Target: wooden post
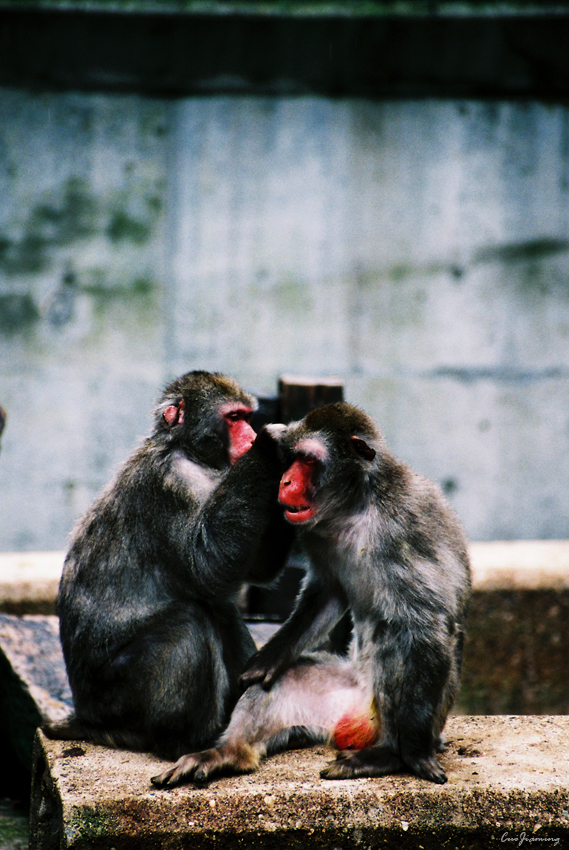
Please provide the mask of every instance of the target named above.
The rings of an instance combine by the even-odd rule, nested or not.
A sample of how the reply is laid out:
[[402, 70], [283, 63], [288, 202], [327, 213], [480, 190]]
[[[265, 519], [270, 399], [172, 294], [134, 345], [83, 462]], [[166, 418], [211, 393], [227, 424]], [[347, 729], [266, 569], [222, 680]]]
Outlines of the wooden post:
[[321, 406], [343, 400], [343, 393], [344, 389], [342, 380], [337, 377], [318, 378], [288, 375], [284, 375], [279, 378], [278, 386], [280, 406], [280, 418], [285, 423], [303, 418], [309, 411]]

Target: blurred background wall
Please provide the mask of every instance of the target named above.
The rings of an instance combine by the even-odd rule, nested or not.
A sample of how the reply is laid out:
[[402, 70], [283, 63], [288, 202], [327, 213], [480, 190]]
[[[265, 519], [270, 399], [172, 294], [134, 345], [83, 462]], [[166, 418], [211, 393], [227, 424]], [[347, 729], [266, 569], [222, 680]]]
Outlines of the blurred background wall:
[[9, 413], [0, 456], [0, 550], [64, 548], [73, 523], [149, 428], [152, 405], [166, 379], [194, 367], [227, 371], [257, 393], [273, 394], [280, 372], [342, 377], [347, 398], [373, 414], [396, 454], [442, 485], [474, 540], [569, 537], [569, 50], [568, 15], [520, 7], [508, 16], [480, 11], [475, 2], [457, 17], [450, 3], [425, 15], [419, 2], [397, 16], [387, 3], [353, 4], [286, 4], [289, 11], [245, 2], [200, 4], [131, 2], [128, 15], [107, 2], [44, 3], [0, 3], [0, 403]]

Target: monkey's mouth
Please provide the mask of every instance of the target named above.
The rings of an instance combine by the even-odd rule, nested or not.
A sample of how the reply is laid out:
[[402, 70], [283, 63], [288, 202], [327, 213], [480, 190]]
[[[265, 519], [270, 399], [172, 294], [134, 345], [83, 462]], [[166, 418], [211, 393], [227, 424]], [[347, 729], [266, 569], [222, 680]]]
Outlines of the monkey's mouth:
[[290, 523], [297, 524], [301, 524], [306, 522], [313, 518], [315, 514], [315, 509], [311, 506], [300, 506], [284, 505], [285, 509], [285, 517]]

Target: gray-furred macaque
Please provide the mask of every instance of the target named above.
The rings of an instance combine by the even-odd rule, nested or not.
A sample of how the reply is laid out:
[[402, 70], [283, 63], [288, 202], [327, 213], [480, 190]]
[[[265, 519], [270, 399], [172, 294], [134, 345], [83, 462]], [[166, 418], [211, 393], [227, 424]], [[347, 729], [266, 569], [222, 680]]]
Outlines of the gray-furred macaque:
[[[312, 564], [291, 615], [274, 637], [251, 658], [240, 682], [247, 689], [235, 707], [229, 726], [212, 749], [183, 757], [152, 782], [163, 787], [189, 779], [201, 784], [217, 773], [253, 771], [264, 754], [287, 746], [301, 734], [308, 740], [334, 740], [341, 753], [320, 775], [329, 779], [380, 776], [405, 771], [440, 784], [447, 780], [436, 753], [445, 748], [441, 736], [449, 709], [458, 693], [466, 617], [470, 593], [470, 571], [465, 537], [457, 519], [438, 487], [392, 456], [370, 418], [352, 405], [337, 403], [312, 411], [300, 423], [271, 427], [280, 437], [281, 451], [288, 467], [281, 480], [279, 495], [288, 522], [298, 529]], [[349, 659], [313, 652], [348, 608], [353, 618], [354, 630]]]
[[248, 422], [257, 401], [229, 377], [194, 370], [168, 385], [155, 411], [154, 430], [76, 526], [64, 567], [58, 598], [61, 640], [76, 712], [67, 723], [45, 727], [50, 737], [85, 738], [105, 745], [147, 750], [173, 760], [192, 748], [210, 746], [226, 724], [240, 693], [238, 678], [256, 647], [234, 601], [244, 581], [270, 584], [285, 563], [294, 533], [284, 520], [277, 496], [282, 467], [276, 440], [264, 429], [257, 436]]

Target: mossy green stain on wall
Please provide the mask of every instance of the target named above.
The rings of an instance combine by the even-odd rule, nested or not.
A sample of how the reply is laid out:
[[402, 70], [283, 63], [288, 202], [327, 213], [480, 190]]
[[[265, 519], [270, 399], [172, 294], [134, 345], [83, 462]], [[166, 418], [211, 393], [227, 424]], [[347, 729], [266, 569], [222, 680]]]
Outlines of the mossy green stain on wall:
[[34, 325], [40, 318], [40, 313], [32, 297], [29, 293], [0, 293], [0, 333], [12, 333], [28, 329]]
[[80, 285], [80, 290], [85, 293], [105, 301], [141, 296], [149, 296], [156, 290], [157, 286], [156, 282], [149, 278], [141, 277], [137, 277], [122, 285], [107, 285], [104, 283], [95, 283]]
[[112, 214], [105, 231], [106, 235], [111, 242], [130, 241], [135, 244], [139, 245], [143, 245], [147, 243], [151, 236], [151, 226], [149, 222], [134, 218], [125, 209], [117, 209]]
[[[73, 319], [77, 295], [84, 294], [94, 298], [97, 314], [118, 299], [141, 301], [141, 306], [149, 307], [158, 285], [148, 265], [149, 257], [132, 251], [142, 251], [159, 237], [158, 228], [163, 208], [164, 180], [147, 178], [129, 179], [127, 186], [103, 194], [95, 192], [85, 179], [72, 175], [59, 189], [43, 193], [24, 216], [20, 227], [8, 224], [0, 235], [0, 275], [4, 275], [4, 284], [0, 288], [0, 334], [10, 335], [30, 330], [43, 318], [54, 327], [65, 325]], [[56, 273], [61, 282], [46, 297], [44, 277]], [[94, 268], [90, 263], [94, 243], [98, 247], [94, 255], [103, 262]]]
[[69, 245], [79, 240], [96, 234], [97, 199], [90, 193], [86, 182], [75, 176], [65, 182], [59, 199], [43, 199], [30, 210], [24, 223], [21, 237], [16, 239], [0, 234], [0, 270], [7, 275], [39, 274], [50, 266], [50, 249]]
[[486, 262], [499, 261], [503, 262], [534, 261], [562, 253], [569, 252], [569, 241], [564, 239], [543, 237], [525, 241], [489, 247], [476, 252], [474, 259], [479, 262]]
[[[102, 235], [112, 243], [129, 242], [137, 246], [147, 245], [153, 237], [163, 208], [162, 198], [156, 191], [158, 187], [151, 182], [142, 180], [131, 184], [128, 188], [115, 190], [110, 197], [102, 197], [95, 194], [84, 179], [72, 176], [65, 183], [59, 193], [54, 192], [31, 208], [24, 222], [19, 239], [0, 232], [0, 271], [9, 276], [16, 276], [41, 273], [51, 268], [53, 251]], [[130, 206], [135, 206], [138, 214], [131, 212]]]

